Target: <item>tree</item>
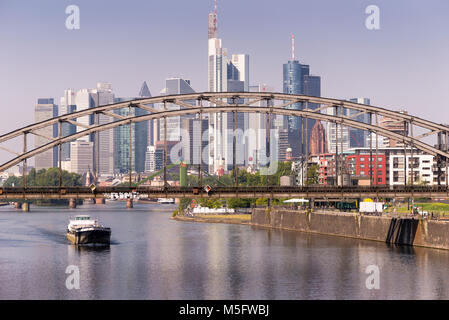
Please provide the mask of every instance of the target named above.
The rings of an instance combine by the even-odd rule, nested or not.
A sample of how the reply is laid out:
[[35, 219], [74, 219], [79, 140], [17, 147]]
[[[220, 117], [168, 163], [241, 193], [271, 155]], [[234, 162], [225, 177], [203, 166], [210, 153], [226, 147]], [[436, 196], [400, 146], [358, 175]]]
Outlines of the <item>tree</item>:
[[310, 166], [309, 165], [307, 172], [307, 178], [306, 185], [311, 185], [320, 183], [319, 182], [319, 170], [320, 168], [318, 164], [314, 164]]
[[[41, 170], [37, 171], [33, 168], [26, 177], [27, 186], [32, 187], [40, 187], [59, 186], [59, 168], [39, 169]], [[63, 170], [61, 175], [62, 179], [62, 186], [81, 186], [81, 176], [75, 173], [71, 173]], [[12, 176], [7, 179], [3, 185], [6, 187], [23, 187], [23, 177]], [[39, 204], [46, 204], [50, 203], [57, 204], [65, 204], [69, 201], [66, 199], [56, 199], [51, 200], [37, 200], [36, 202]]]

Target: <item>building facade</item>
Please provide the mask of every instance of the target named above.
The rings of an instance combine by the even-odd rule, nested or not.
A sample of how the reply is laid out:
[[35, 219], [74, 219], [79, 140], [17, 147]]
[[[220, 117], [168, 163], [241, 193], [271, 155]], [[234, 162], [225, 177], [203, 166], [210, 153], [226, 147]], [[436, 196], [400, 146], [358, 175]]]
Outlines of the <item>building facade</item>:
[[[54, 103], [54, 98], [45, 98], [43, 99], [38, 99], [37, 103], [34, 110], [34, 119], [35, 123], [50, 119], [58, 116], [58, 107]], [[58, 166], [58, 152], [57, 147], [51, 149], [39, 154], [35, 156], [35, 166], [36, 170], [52, 168]], [[58, 127], [56, 123], [55, 125], [40, 129], [36, 130], [36, 134], [34, 140], [34, 144], [36, 148], [44, 145], [50, 142], [52, 138], [56, 138], [58, 135]]]

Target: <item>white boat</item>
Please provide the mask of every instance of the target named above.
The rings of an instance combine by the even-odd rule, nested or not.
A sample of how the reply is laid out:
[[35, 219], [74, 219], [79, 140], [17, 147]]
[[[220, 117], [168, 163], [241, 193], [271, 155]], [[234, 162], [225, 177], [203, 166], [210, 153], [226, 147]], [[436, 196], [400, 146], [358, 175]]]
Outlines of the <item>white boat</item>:
[[158, 201], [156, 202], [163, 204], [173, 204], [175, 203], [175, 199], [171, 198], [158, 198]]
[[74, 219], [70, 219], [69, 223], [67, 227], [67, 239], [71, 241], [74, 244], [84, 244], [95, 243], [108, 244], [110, 243], [111, 229], [98, 224], [98, 221], [94, 219], [87, 215], [77, 215]]

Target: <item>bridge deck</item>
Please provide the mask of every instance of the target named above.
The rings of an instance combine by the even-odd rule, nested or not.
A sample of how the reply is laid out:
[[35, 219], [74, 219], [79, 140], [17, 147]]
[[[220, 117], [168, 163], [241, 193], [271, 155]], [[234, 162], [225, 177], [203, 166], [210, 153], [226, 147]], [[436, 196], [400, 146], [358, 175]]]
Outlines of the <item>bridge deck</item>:
[[291, 198], [338, 199], [379, 198], [402, 198], [415, 197], [438, 198], [449, 198], [449, 190], [446, 186], [434, 187], [415, 186], [387, 187], [362, 187], [358, 186], [350, 187], [317, 186], [309, 187], [287, 187], [283, 186], [263, 187], [214, 187], [208, 194], [204, 189], [196, 187], [140, 187], [96, 187], [94, 191], [87, 187], [8, 187], [0, 188], [0, 199], [6, 200], [13, 199], [65, 199], [76, 198], [80, 199], [95, 198], [103, 198], [112, 193], [134, 193], [151, 198], [232, 198], [236, 197], [241, 198]]

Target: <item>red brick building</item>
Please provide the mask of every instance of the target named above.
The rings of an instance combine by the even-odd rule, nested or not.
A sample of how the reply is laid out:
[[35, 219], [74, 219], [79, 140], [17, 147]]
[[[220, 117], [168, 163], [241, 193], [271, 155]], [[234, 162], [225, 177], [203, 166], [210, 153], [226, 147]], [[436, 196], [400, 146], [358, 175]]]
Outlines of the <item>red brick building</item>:
[[370, 165], [372, 165], [372, 176], [373, 178], [372, 185], [387, 185], [386, 162], [386, 156], [383, 154], [377, 154], [377, 164], [376, 161], [376, 156], [374, 153], [372, 156], [372, 162], [370, 163], [370, 154], [356, 154], [354, 155], [347, 155], [345, 161], [347, 166], [348, 172], [351, 176], [370, 177]]
[[318, 164], [320, 168], [319, 171], [319, 184], [322, 184], [327, 185], [327, 180], [328, 176], [335, 176], [335, 154], [325, 153], [323, 154], [319, 154], [318, 159]]

